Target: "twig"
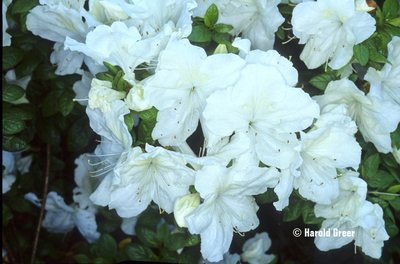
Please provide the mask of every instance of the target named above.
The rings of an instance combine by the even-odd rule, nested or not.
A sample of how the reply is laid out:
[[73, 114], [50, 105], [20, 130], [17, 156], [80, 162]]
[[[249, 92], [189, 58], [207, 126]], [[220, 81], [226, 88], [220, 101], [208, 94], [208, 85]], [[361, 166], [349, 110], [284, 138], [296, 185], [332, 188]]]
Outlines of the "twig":
[[16, 229], [15, 224], [12, 218], [11, 222], [13, 233], [16, 239], [17, 248], [18, 250], [18, 254], [20, 261], [20, 263], [23, 263], [23, 259], [22, 252], [20, 245], [19, 238], [18, 240], [18, 235]]
[[[12, 251], [9, 244], [8, 245], [7, 239], [6, 239], [4, 230], [3, 229], [2, 232], [2, 242], [3, 246], [7, 252], [7, 256], [8, 256], [9, 263], [15, 263], [15, 259], [12, 253]], [[4, 229], [4, 227], [2, 228]]]
[[34, 245], [31, 257], [31, 262], [29, 263], [33, 264], [34, 262], [37, 249], [37, 247], [40, 231], [42, 223], [47, 196], [47, 191], [49, 179], [50, 171], [51, 150], [51, 148], [50, 144], [47, 144], [47, 156], [46, 173], [44, 189], [43, 194], [42, 205], [40, 213], [39, 220], [36, 232]]

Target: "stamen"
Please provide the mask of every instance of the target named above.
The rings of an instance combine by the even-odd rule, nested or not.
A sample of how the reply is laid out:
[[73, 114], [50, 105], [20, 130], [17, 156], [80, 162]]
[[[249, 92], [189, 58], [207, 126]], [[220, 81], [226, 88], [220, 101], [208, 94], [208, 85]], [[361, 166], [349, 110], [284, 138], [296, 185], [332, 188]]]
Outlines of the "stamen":
[[284, 42], [282, 42], [282, 44], [286, 44], [293, 40], [294, 39], [298, 38], [295, 36], [292, 37], [288, 36], [289, 38], [290, 39]]

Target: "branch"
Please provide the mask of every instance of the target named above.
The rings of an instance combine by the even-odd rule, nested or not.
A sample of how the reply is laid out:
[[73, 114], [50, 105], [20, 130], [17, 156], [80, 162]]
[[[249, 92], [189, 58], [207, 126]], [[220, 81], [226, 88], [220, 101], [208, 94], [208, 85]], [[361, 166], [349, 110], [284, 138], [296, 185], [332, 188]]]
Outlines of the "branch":
[[50, 144], [47, 144], [47, 156], [46, 171], [45, 184], [43, 194], [42, 205], [40, 213], [39, 220], [36, 232], [34, 245], [31, 257], [31, 262], [29, 263], [33, 264], [34, 262], [37, 249], [37, 247], [40, 231], [42, 223], [47, 196], [48, 182], [49, 182], [50, 170], [51, 151], [51, 147]]

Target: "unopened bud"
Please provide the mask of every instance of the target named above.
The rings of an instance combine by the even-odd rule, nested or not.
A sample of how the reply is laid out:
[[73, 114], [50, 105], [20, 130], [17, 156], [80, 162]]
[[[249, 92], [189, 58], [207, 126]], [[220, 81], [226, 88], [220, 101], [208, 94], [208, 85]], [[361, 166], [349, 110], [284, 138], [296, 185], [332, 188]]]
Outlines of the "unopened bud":
[[216, 49], [215, 48], [214, 54], [224, 54], [228, 53], [228, 52], [227, 48], [225, 44], [219, 44]]
[[372, 0], [356, 0], [355, 3], [355, 9], [356, 11], [360, 11], [371, 12], [376, 11], [377, 7], [377, 4]]
[[199, 205], [200, 203], [200, 194], [198, 193], [193, 193], [195, 194], [191, 194], [181, 197], [177, 198], [174, 205], [174, 214], [176, 222], [180, 227], [187, 227], [185, 217], [195, 210]]

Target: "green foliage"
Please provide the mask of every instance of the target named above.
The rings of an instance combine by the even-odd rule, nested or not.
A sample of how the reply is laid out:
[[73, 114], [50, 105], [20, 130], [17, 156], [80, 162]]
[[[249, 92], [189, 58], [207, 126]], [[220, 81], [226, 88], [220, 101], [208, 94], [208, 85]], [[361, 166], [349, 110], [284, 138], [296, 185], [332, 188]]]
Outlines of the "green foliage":
[[335, 74], [331, 73], [325, 73], [318, 75], [310, 79], [309, 83], [321, 90], [325, 90], [327, 86], [329, 83], [330, 82], [337, 79]]

